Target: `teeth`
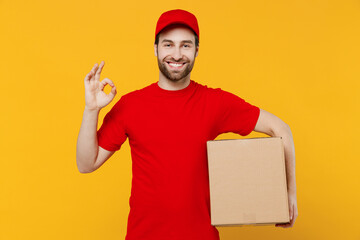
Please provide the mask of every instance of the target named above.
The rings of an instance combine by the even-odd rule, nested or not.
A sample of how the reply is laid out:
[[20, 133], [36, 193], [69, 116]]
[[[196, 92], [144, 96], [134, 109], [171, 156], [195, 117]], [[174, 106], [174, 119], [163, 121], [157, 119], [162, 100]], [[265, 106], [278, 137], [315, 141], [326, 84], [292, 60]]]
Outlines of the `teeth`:
[[169, 63], [169, 65], [177, 67], [182, 66], [184, 64], [179, 64]]

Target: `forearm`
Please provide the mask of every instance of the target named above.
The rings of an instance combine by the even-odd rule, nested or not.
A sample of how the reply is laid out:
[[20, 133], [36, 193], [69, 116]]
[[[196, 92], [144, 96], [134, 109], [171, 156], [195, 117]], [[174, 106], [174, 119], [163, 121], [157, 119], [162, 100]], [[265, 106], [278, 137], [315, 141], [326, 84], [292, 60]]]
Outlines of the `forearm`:
[[282, 137], [284, 145], [285, 158], [286, 170], [287, 184], [288, 192], [291, 193], [296, 194], [296, 187], [295, 166], [295, 150], [293, 138], [292, 133], [289, 126], [288, 128], [287, 124], [284, 128], [272, 131], [274, 132], [273, 136], [275, 136]]
[[99, 110], [89, 110], [85, 109], [83, 115], [82, 123], [80, 129], [78, 137], [77, 142], [76, 156], [77, 166], [80, 172], [91, 172], [94, 166], [97, 156], [98, 152], [97, 129]]

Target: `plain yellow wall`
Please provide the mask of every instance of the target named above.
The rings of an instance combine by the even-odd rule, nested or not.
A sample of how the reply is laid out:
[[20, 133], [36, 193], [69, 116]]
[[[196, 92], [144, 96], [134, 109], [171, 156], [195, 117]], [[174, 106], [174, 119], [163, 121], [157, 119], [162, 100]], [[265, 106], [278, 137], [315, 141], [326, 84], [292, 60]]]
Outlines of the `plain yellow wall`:
[[[121, 95], [148, 85], [158, 80], [158, 68], [153, 46], [156, 21], [162, 12], [180, 7], [197, 15], [200, 29], [200, 47], [191, 78], [202, 84], [227, 90], [276, 115], [290, 125], [295, 141], [298, 207], [299, 215], [293, 228], [277, 228], [270, 226], [218, 227], [222, 240], [245, 239], [360, 239], [359, 203], [360, 167], [359, 149], [360, 31], [360, 1], [325, 1], [295, 0], [242, 1], [234, 0], [212, 1], [55, 1], [4, 1], [0, 2], [1, 93], [0, 98], [1, 107], [0, 228], [0, 240], [37, 239], [125, 239], [131, 184], [131, 157], [128, 139], [122, 146], [101, 168], [90, 174], [79, 174], [76, 164], [76, 143], [85, 104], [83, 80], [94, 64], [105, 60], [105, 66], [101, 78], [110, 78], [117, 87], [118, 93], [113, 101], [100, 112], [98, 128], [104, 117]], [[243, 138], [239, 135], [227, 133], [216, 138]], [[254, 132], [245, 137], [267, 137], [267, 135]], [[104, 90], [109, 94], [110, 86]]]

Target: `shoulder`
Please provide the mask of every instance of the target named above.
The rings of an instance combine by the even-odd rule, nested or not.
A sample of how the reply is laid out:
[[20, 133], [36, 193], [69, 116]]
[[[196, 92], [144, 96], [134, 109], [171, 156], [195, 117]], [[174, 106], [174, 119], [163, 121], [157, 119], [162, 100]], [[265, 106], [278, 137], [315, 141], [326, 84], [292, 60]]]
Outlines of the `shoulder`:
[[133, 90], [122, 95], [119, 100], [115, 103], [114, 107], [117, 111], [120, 107], [123, 110], [127, 109], [131, 109], [134, 105], [138, 104], [142, 101], [144, 101], [143, 99], [148, 95], [151, 89], [150, 88], [152, 84], [149, 85], [144, 87], [140, 89]]
[[206, 91], [207, 98], [213, 102], [217, 102], [221, 107], [230, 107], [235, 104], [238, 105], [245, 105], [249, 103], [243, 98], [244, 97], [239, 96], [236, 92], [230, 91], [225, 88], [221, 87], [216, 87], [199, 84], [204, 91]]
[[202, 84], [198, 82], [195, 82], [196, 86], [199, 91], [204, 92], [209, 96], [212, 97], [220, 96], [220, 95], [223, 90], [219, 87], [208, 86], [207, 84]]
[[203, 91], [206, 92], [207, 97], [216, 101], [222, 102], [237, 101], [241, 100], [239, 101], [245, 100], [234, 93], [233, 93], [221, 87], [217, 87], [199, 84], [200, 88], [202, 88]]
[[139, 89], [134, 90], [127, 93], [122, 96], [123, 99], [124, 97], [124, 101], [131, 101], [139, 99], [146, 96], [151, 93], [151, 88], [153, 87], [154, 83], [152, 83], [148, 85]]
[[119, 105], [124, 105], [129, 103], [135, 100], [140, 96], [142, 95], [141, 92], [141, 90], [135, 90], [128, 92], [122, 95], [116, 104]]

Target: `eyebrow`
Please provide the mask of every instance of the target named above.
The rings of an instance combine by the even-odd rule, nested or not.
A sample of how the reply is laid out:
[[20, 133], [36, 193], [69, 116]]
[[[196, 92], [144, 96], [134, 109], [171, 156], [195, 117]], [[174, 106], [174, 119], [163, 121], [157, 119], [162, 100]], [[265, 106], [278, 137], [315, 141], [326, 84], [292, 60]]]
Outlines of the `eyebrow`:
[[[193, 44], [193, 41], [189, 40], [184, 40], [180, 42], [183, 43], [189, 43]], [[165, 42], [169, 42], [173, 43], [173, 41], [168, 39], [163, 39], [161, 43]]]

